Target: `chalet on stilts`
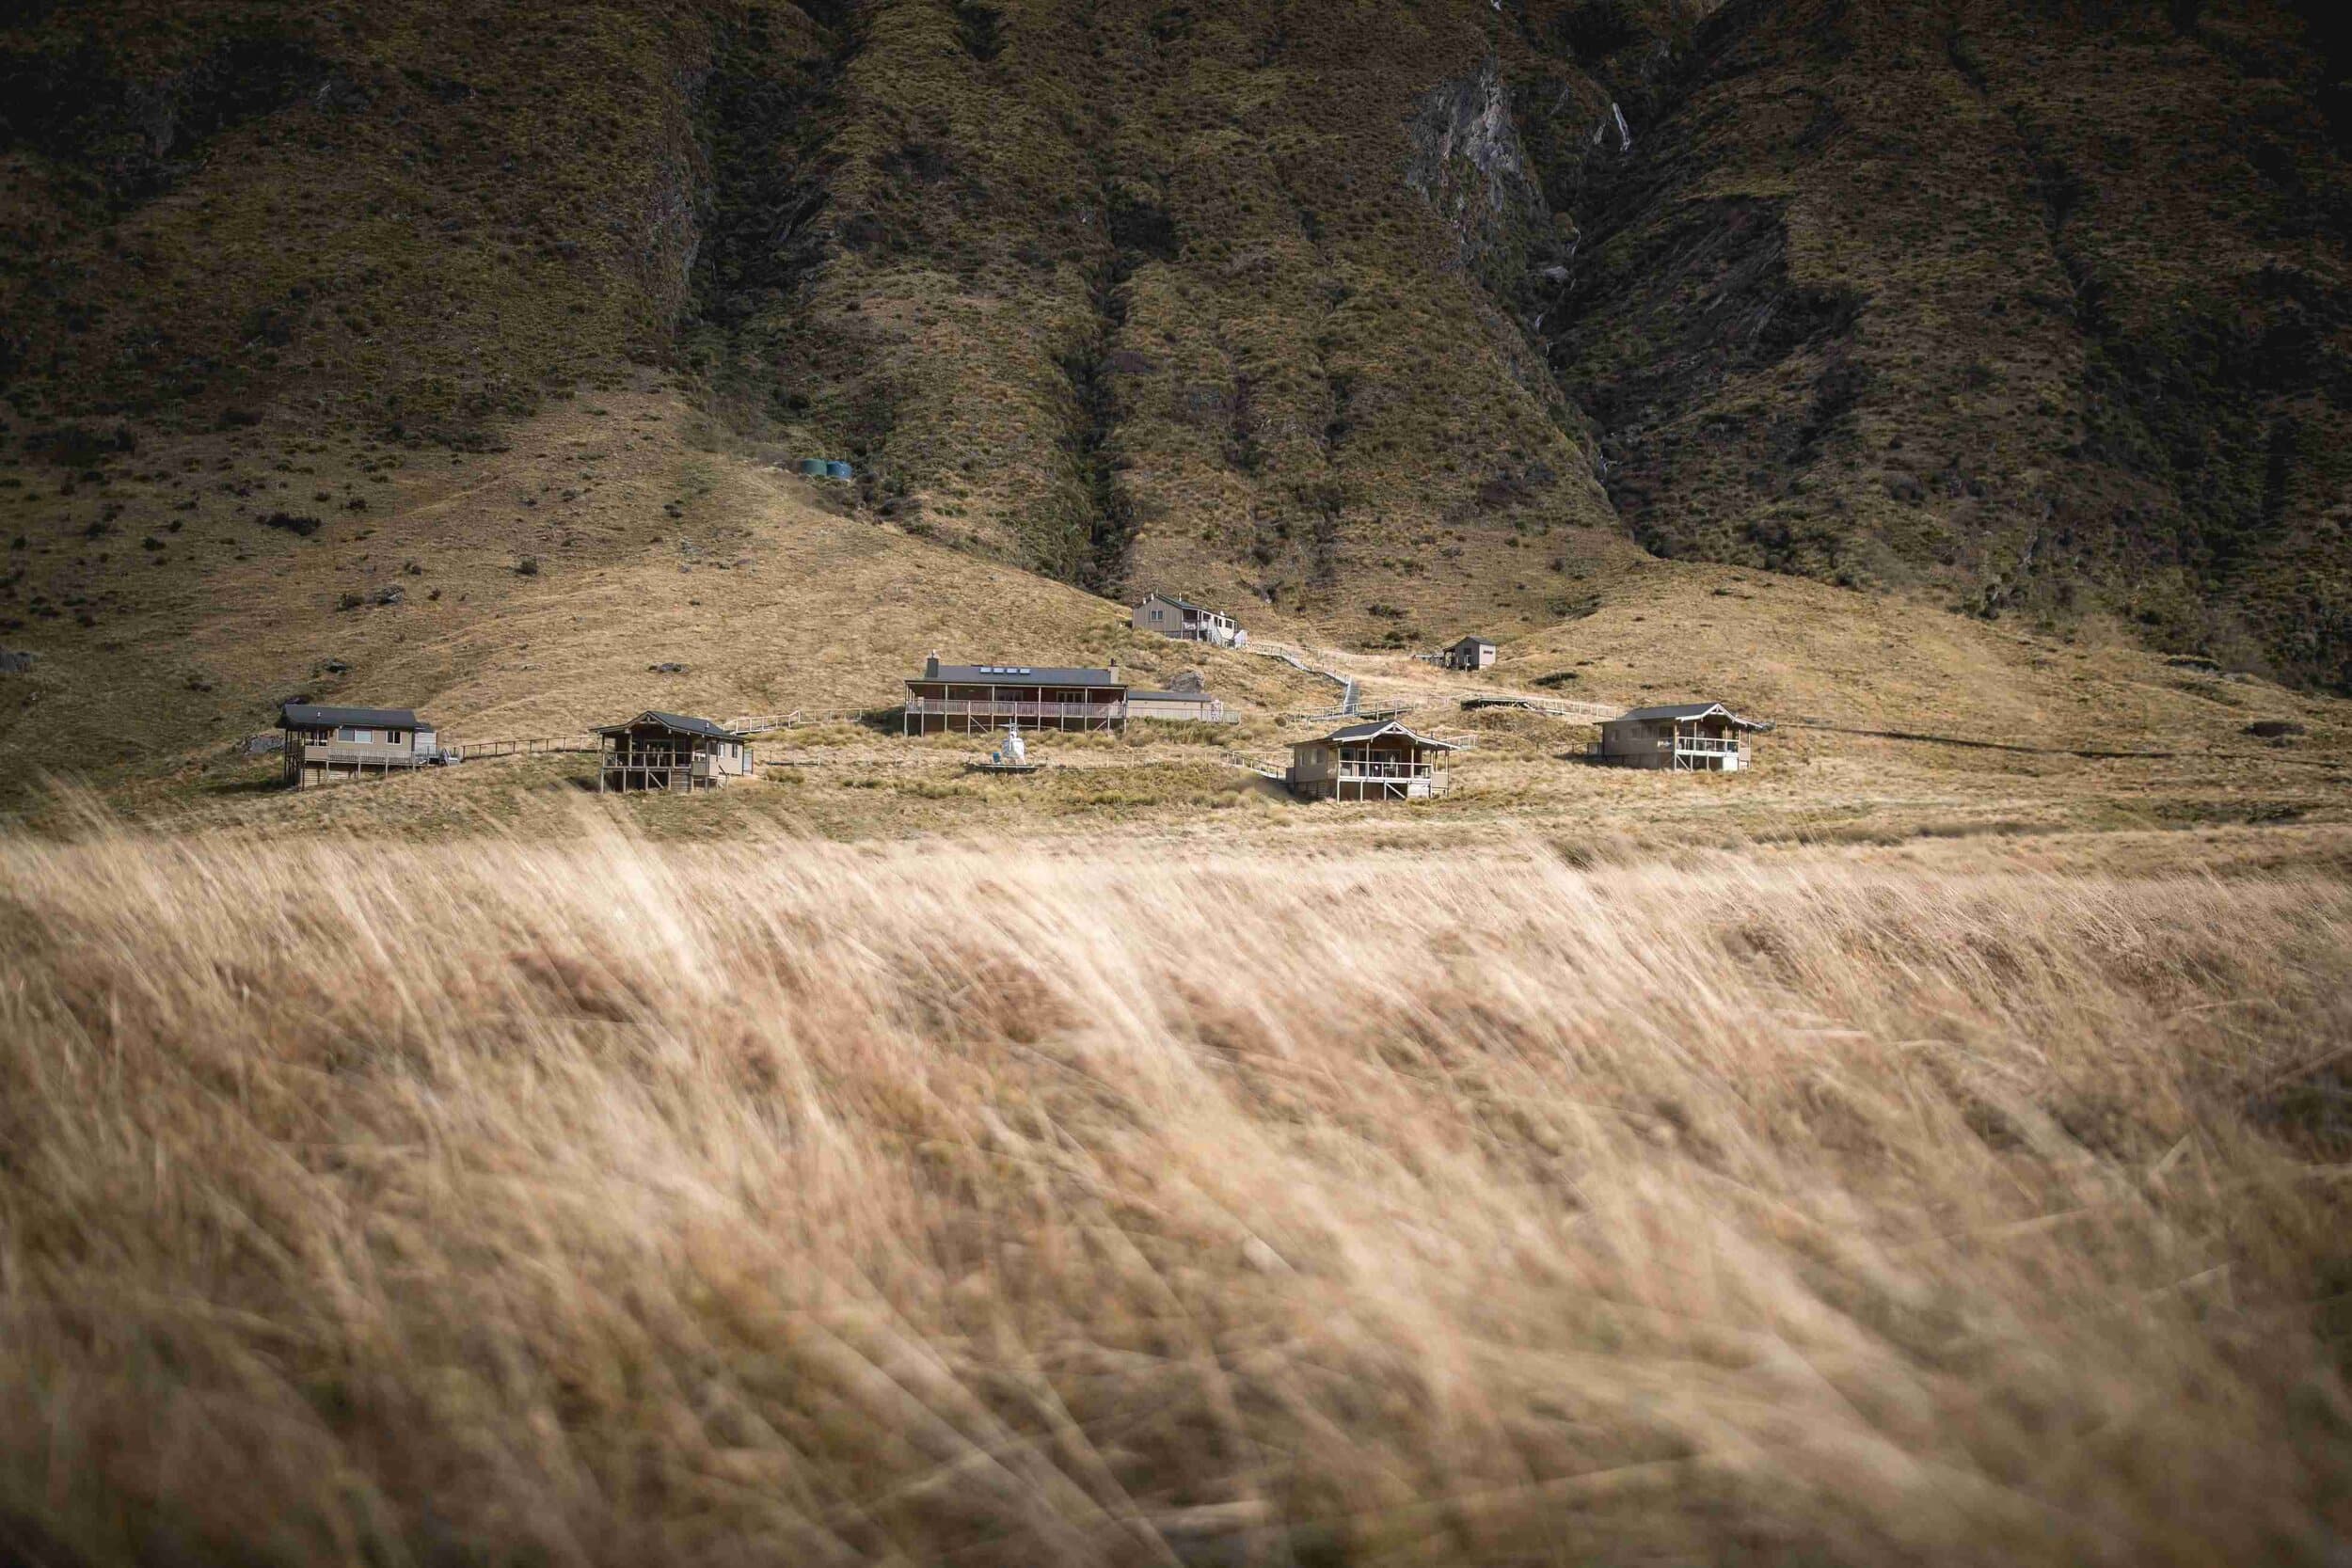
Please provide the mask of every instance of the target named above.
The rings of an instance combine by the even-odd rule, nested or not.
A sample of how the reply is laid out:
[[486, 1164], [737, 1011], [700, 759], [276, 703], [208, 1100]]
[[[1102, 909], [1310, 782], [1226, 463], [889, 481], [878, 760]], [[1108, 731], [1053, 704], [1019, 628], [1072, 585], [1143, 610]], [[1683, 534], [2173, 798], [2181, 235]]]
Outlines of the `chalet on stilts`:
[[1017, 724], [1022, 730], [1120, 731], [1128, 719], [1128, 688], [1116, 668], [1038, 667], [1009, 665], [947, 665], [931, 656], [920, 675], [908, 678], [901, 733], [908, 735], [986, 732]]
[[755, 776], [755, 755], [747, 736], [704, 719], [649, 710], [626, 722], [600, 727], [598, 791], [662, 790], [686, 793]]
[[1454, 743], [1422, 736], [1394, 721], [1366, 722], [1345, 727], [1322, 737], [1295, 743], [1286, 780], [1293, 792], [1308, 800], [1390, 800], [1431, 799], [1447, 793], [1448, 776], [1438, 765], [1444, 753], [1460, 749]]
[[1740, 718], [1719, 703], [1696, 702], [1635, 708], [1600, 725], [1600, 739], [1592, 755], [1613, 766], [1676, 770], [1735, 771], [1751, 766], [1748, 735], [1769, 729], [1770, 724]]
[[290, 787], [378, 777], [449, 761], [440, 746], [436, 727], [410, 710], [286, 703], [280, 707], [284, 780]]

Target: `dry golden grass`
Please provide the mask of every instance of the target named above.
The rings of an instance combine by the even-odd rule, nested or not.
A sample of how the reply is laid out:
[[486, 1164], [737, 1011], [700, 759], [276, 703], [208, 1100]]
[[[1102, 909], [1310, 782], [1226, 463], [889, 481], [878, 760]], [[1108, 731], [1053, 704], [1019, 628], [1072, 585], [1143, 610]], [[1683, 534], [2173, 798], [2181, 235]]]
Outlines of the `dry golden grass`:
[[2352, 891], [2320, 876], [2054, 877], [1978, 852], [1935, 873], [1871, 854], [1572, 867], [1549, 853], [1132, 856], [1125, 846], [849, 849], [768, 840], [660, 848], [591, 826], [564, 844], [440, 847], [123, 836], [0, 843], [0, 1533], [30, 1560], [1371, 1563], [1632, 1560], [2086, 1562], [2323, 1561], [2352, 1527], [2352, 1410], [2341, 1376], [2346, 1269], [2342, 1054], [2352, 1035]]

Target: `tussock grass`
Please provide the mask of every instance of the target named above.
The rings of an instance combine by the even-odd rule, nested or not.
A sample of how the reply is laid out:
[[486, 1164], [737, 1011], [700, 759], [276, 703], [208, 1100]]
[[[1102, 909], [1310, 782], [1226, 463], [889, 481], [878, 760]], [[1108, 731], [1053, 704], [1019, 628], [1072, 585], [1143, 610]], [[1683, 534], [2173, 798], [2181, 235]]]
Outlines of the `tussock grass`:
[[2344, 1287], [2343, 1128], [2310, 1109], [2352, 1029], [2352, 893], [2332, 880], [2053, 878], [1977, 855], [1967, 875], [1827, 858], [1570, 867], [1544, 854], [1130, 857], [1089, 851], [650, 846], [596, 829], [565, 845], [246, 844], [107, 834], [0, 851], [0, 1535], [40, 1560], [1431, 1563], [1676, 1560], [2151, 1563], [2320, 1560], [2345, 1528], [2351, 1409], [2312, 1303]]

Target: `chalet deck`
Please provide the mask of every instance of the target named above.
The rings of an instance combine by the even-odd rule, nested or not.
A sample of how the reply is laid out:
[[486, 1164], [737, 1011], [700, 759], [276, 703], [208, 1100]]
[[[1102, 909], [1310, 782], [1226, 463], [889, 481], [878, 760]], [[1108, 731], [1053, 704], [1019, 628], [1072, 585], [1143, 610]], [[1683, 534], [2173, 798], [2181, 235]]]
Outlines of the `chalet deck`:
[[1752, 765], [1748, 736], [1771, 726], [1734, 715], [1720, 703], [1691, 703], [1640, 707], [1601, 723], [1601, 737], [1593, 753], [1596, 759], [1613, 766], [1687, 771], [1738, 771]]
[[1294, 793], [1310, 800], [1408, 800], [1438, 798], [1449, 790], [1448, 774], [1437, 764], [1445, 754], [1459, 749], [1456, 743], [1422, 736], [1391, 720], [1348, 726], [1319, 738], [1295, 743], [1285, 781]]
[[704, 719], [649, 710], [628, 721], [599, 728], [600, 747], [598, 793], [652, 790], [689, 793], [755, 776], [756, 759], [746, 736]]
[[383, 778], [451, 760], [440, 745], [436, 727], [408, 709], [386, 709], [289, 703], [280, 707], [284, 783], [294, 788], [370, 778]]
[[942, 664], [935, 657], [927, 660], [923, 674], [908, 678], [901, 733], [912, 735], [993, 731], [1014, 725], [1023, 730], [1120, 731], [1128, 721], [1128, 687], [1114, 669], [998, 665], [970, 666]]

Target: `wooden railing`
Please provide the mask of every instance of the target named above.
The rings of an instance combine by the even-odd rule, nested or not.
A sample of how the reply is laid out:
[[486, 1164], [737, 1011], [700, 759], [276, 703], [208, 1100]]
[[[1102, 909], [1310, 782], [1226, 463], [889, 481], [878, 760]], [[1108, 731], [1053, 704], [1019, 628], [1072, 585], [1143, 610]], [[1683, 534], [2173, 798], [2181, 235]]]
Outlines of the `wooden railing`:
[[910, 698], [904, 705], [909, 717], [1032, 719], [1083, 719], [1107, 721], [1126, 717], [1124, 701], [1093, 703], [1040, 702]]
[[1378, 782], [1433, 778], [1438, 774], [1433, 764], [1359, 761], [1343, 758], [1338, 765], [1340, 782]]
[[593, 752], [601, 749], [601, 737], [592, 735], [550, 737], [526, 737], [453, 742], [443, 748], [453, 760], [469, 760], [493, 757], [567, 752]]
[[326, 742], [306, 742], [302, 748], [302, 761], [305, 765], [403, 768], [423, 766], [438, 756], [436, 752], [371, 744]]

